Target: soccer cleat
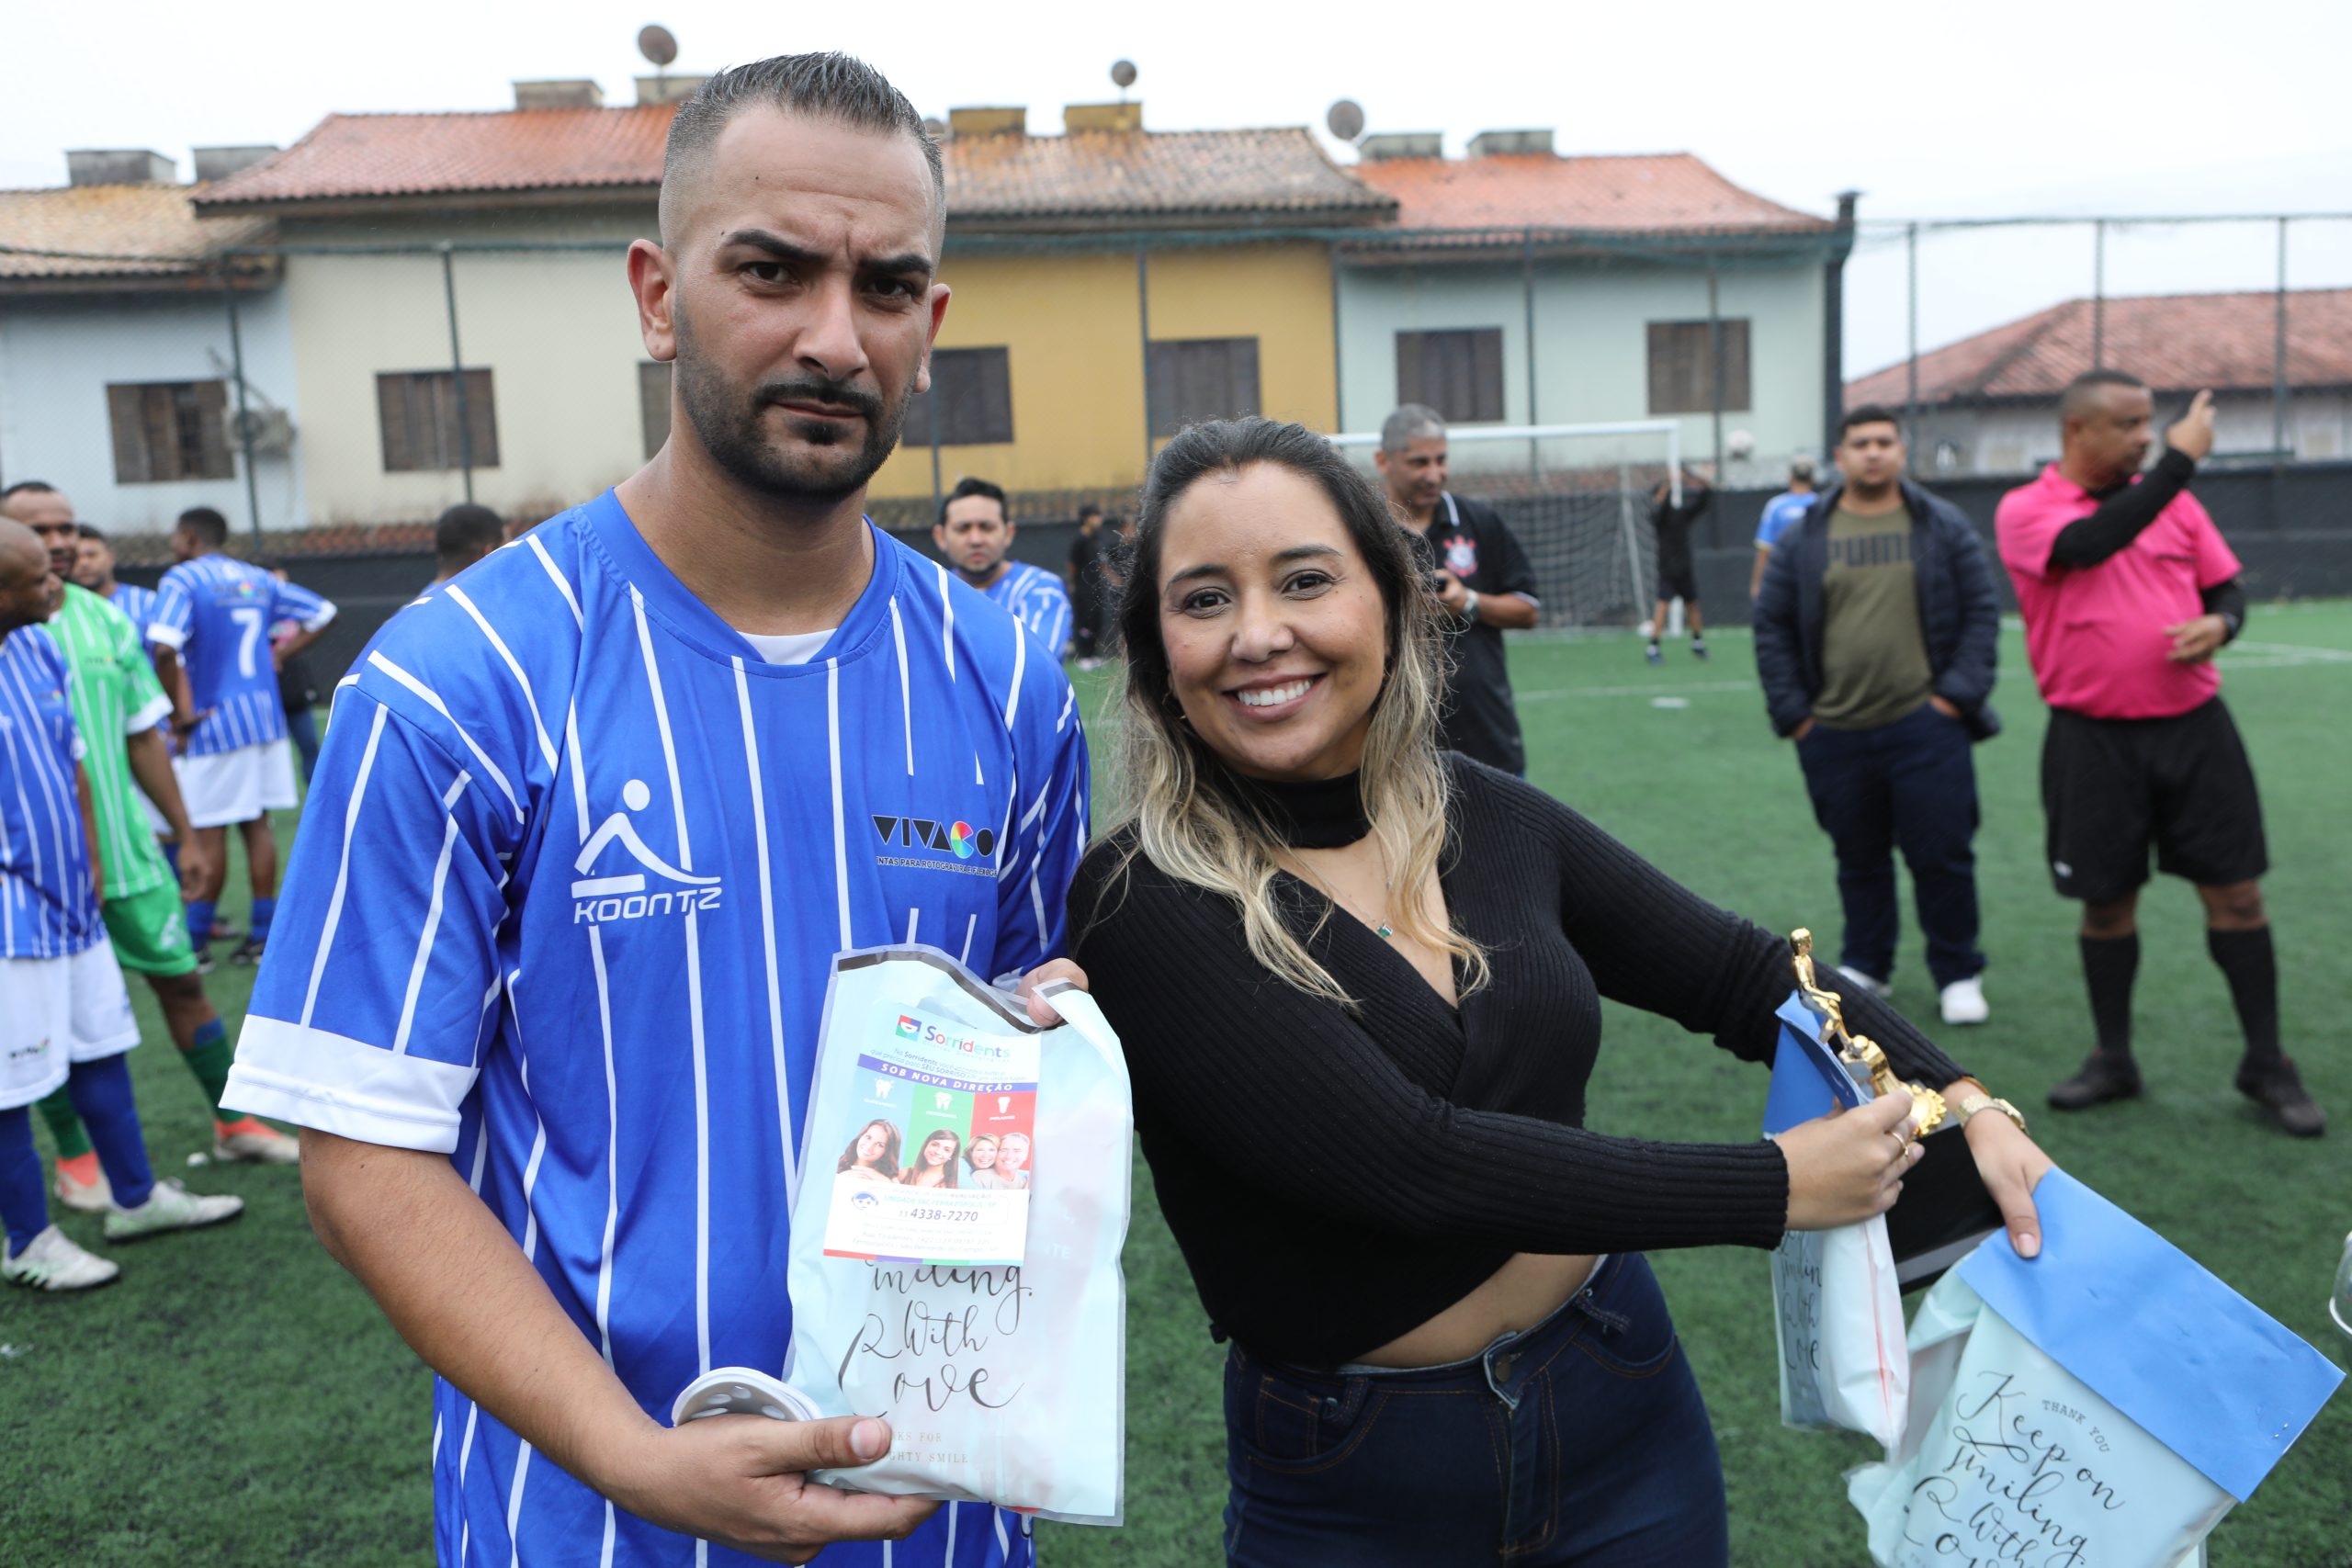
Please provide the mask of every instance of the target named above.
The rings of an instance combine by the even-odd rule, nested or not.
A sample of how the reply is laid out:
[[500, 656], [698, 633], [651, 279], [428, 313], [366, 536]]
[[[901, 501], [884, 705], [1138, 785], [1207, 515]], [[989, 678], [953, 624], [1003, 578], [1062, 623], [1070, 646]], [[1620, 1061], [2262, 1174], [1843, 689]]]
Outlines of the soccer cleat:
[[86, 1154], [74, 1161], [58, 1160], [51, 1191], [62, 1207], [74, 1212], [104, 1214], [114, 1207], [109, 1184], [94, 1154]]
[[299, 1143], [295, 1137], [276, 1130], [256, 1118], [246, 1116], [232, 1122], [215, 1122], [212, 1155], [215, 1161], [252, 1163], [268, 1165], [290, 1165], [300, 1162]]
[[52, 1224], [44, 1229], [16, 1256], [0, 1260], [0, 1278], [30, 1288], [51, 1292], [81, 1291], [106, 1284], [119, 1277], [119, 1266], [85, 1251]]
[[205, 1227], [232, 1220], [243, 1212], [243, 1199], [230, 1195], [202, 1196], [189, 1193], [177, 1180], [159, 1179], [147, 1201], [134, 1209], [118, 1208], [105, 1219], [104, 1233], [108, 1242], [131, 1241], [173, 1231]]
[[239, 965], [256, 965], [264, 954], [266, 944], [261, 941], [248, 937], [228, 954], [228, 962]]
[[2109, 1101], [2137, 1097], [2142, 1091], [2142, 1079], [2135, 1061], [2127, 1054], [2095, 1051], [2074, 1077], [2052, 1087], [2046, 1099], [2051, 1107], [2063, 1111], [2084, 1110]]
[[195, 973], [200, 976], [212, 975], [218, 965], [208, 950], [203, 945], [198, 945], [195, 949]]
[[1658, 646], [1654, 642], [1645, 646], [1645, 656], [1646, 661], [1653, 666], [1663, 664], [1662, 654]]
[[1693, 657], [1702, 661], [1709, 660], [1709, 652], [1703, 642], [1694, 639], [1690, 647]]
[[1955, 1026], [1973, 1025], [1987, 1021], [1989, 1010], [1978, 977], [1971, 976], [1942, 987], [1939, 995], [1939, 1010], [1944, 1024]]
[[1860, 989], [1880, 999], [1886, 999], [1891, 995], [1891, 987], [1887, 982], [1855, 967], [1839, 964], [1837, 967], [1841, 976]]
[[2234, 1079], [2237, 1089], [2265, 1109], [2286, 1133], [2296, 1137], [2319, 1137], [2325, 1132], [2325, 1115], [2302, 1085], [2292, 1060], [2282, 1056], [2261, 1062], [2249, 1058], [2243, 1060]]

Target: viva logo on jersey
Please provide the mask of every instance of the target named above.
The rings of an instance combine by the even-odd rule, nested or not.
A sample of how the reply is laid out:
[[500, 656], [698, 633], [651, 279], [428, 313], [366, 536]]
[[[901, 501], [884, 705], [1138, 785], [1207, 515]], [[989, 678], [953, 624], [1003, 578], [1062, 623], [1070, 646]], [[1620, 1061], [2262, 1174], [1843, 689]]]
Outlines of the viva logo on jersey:
[[[878, 864], [919, 867], [987, 876], [995, 875], [994, 855], [999, 838], [995, 829], [975, 827], [967, 821], [875, 814], [870, 817], [880, 850], [876, 858]], [[892, 848], [914, 853], [890, 853]]]
[[[574, 924], [598, 925], [637, 919], [681, 917], [696, 911], [709, 912], [720, 908], [724, 889], [720, 877], [697, 875], [673, 866], [650, 849], [635, 829], [630, 814], [644, 810], [650, 803], [650, 789], [640, 780], [629, 779], [622, 789], [623, 810], [612, 812], [582, 845], [574, 862]], [[616, 846], [626, 859], [612, 857], [603, 875], [596, 873], [597, 861]]]

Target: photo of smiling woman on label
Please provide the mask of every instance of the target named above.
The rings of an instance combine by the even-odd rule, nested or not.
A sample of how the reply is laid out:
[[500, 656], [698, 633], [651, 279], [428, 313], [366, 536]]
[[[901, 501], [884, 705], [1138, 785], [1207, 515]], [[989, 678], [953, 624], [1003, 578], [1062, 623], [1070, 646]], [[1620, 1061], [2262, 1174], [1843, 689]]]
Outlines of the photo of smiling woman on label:
[[[1770, 1066], [1792, 971], [1783, 940], [1694, 896], [1543, 790], [1436, 746], [1442, 604], [1421, 586], [1398, 524], [1329, 441], [1299, 426], [1255, 419], [1191, 426], [1153, 461], [1118, 615], [1127, 662], [1120, 733], [1126, 815], [1084, 860], [1069, 898], [1075, 956], [1125, 1049], [1142, 1149], [1227, 1361], [1227, 1562], [1251, 1568], [1426, 1568], [1481, 1564], [1721, 1568], [1729, 1556], [1725, 1490], [1706, 1410], [1643, 1250], [1708, 1246], [1775, 1247], [1786, 1229], [1827, 1229], [1886, 1212], [1917, 1156], [1904, 1095], [1741, 1144], [1660, 1143], [1585, 1130], [1585, 1089], [1601, 1043], [1603, 998], [1665, 1016], [1747, 1062]], [[2004, 1115], [1972, 1115], [1963, 1134], [2023, 1253], [2038, 1248], [2030, 1185], [2050, 1162]], [[1973, 1083], [1876, 998], [1847, 994], [1848, 1023], [1879, 1041], [1899, 1073], [1962, 1098]], [[1386, 1161], [1411, 1149], [1417, 1179], [1389, 1180]]]
[[957, 1189], [957, 1159], [963, 1139], [953, 1130], [943, 1128], [931, 1133], [922, 1144], [915, 1162], [909, 1166], [899, 1179], [902, 1184], [921, 1188]]
[[897, 1182], [899, 1179], [899, 1156], [901, 1149], [901, 1136], [897, 1127], [888, 1121], [878, 1119], [868, 1122], [850, 1143], [837, 1163], [837, 1177], [887, 1184]]
[[961, 1184], [967, 1189], [987, 1190], [1001, 1186], [994, 1169], [998, 1154], [998, 1139], [989, 1134], [980, 1134], [974, 1137], [964, 1156], [967, 1168]]

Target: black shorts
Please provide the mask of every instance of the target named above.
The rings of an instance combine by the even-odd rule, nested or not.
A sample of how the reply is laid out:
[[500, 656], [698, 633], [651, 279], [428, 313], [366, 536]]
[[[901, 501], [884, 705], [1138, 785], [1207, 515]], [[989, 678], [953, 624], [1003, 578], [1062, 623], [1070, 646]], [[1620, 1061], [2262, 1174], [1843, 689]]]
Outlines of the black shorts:
[[2268, 869], [2257, 788], [2242, 739], [2219, 696], [2181, 716], [2157, 719], [2101, 719], [2052, 708], [2041, 758], [2049, 863], [2060, 896], [2098, 904], [2120, 899], [2148, 881], [2151, 845], [2158, 869], [2206, 887], [2254, 881]]
[[1694, 570], [1690, 564], [1684, 563], [1678, 565], [1660, 564], [1657, 574], [1657, 598], [1662, 602], [1680, 598], [1687, 605], [1698, 604], [1699, 596]]

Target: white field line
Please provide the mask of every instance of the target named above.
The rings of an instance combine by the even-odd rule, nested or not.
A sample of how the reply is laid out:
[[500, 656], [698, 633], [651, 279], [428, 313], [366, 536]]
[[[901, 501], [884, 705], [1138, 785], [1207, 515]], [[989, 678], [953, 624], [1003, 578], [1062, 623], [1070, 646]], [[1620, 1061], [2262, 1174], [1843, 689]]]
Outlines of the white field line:
[[[2286, 669], [2352, 667], [2352, 651], [2289, 644], [2240, 641], [2217, 661], [2225, 672]], [[1758, 692], [1758, 683], [1753, 680], [1547, 689], [1514, 693], [1518, 703], [1534, 703], [1562, 699], [1680, 696]]]

